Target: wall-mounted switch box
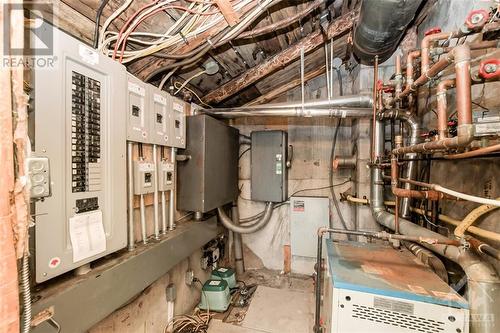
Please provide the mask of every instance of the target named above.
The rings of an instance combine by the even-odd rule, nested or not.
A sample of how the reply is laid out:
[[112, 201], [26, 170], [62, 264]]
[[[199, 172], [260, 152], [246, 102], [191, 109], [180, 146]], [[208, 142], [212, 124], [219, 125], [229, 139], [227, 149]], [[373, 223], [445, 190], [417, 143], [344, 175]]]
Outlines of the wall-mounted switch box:
[[164, 191], [168, 191], [173, 189], [174, 181], [174, 164], [170, 162], [163, 160], [159, 162], [158, 169], [158, 190], [162, 192]]
[[49, 159], [46, 157], [30, 157], [26, 160], [28, 168], [28, 173], [30, 184], [30, 199], [39, 199], [44, 198], [50, 196], [50, 176]]
[[149, 93], [147, 90], [147, 85], [137, 78], [130, 74], [127, 74], [127, 140], [130, 141], [144, 143], [149, 143], [151, 139], [150, 136], [150, 123], [151, 123], [149, 110], [150, 106], [148, 102]]
[[286, 166], [288, 146], [287, 141], [287, 133], [279, 130], [273, 130], [271, 131], [255, 131], [251, 133], [251, 185], [251, 198], [256, 201], [275, 202], [282, 202], [287, 200], [287, 168]]
[[134, 161], [133, 173], [134, 195], [138, 195], [149, 194], [154, 192], [155, 184], [155, 180], [154, 173], [156, 172], [154, 164], [150, 162], [142, 161]]
[[165, 146], [170, 146], [172, 139], [170, 136], [171, 124], [171, 111], [169, 107], [169, 101], [171, 96], [157, 88], [151, 85], [146, 86], [148, 90], [150, 117], [150, 137], [151, 135], [150, 143]]
[[172, 97], [172, 105], [171, 109], [172, 113], [171, 129], [172, 141], [170, 146], [177, 148], [186, 148], [186, 123], [185, 119], [186, 119], [185, 113], [186, 103], [183, 101], [175, 97]]

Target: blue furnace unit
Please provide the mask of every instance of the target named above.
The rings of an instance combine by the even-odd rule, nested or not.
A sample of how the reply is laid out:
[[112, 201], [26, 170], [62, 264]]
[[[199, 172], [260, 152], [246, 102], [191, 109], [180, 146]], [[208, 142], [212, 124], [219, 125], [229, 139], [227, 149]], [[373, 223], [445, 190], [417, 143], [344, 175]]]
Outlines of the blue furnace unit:
[[357, 332], [361, 333], [372, 332], [397, 333], [414, 332], [437, 333], [469, 333], [469, 316], [468, 303], [433, 272], [421, 263], [408, 251], [399, 251], [385, 245], [350, 242], [333, 242], [327, 239], [327, 271], [325, 275], [325, 292], [322, 315], [327, 332], [336, 333]]

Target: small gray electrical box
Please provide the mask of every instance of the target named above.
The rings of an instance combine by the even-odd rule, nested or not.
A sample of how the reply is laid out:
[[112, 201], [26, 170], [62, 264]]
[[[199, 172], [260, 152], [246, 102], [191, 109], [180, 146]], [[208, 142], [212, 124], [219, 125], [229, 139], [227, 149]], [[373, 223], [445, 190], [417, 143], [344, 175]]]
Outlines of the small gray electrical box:
[[171, 127], [170, 131], [172, 138], [169, 143], [170, 147], [181, 148], [186, 148], [186, 120], [185, 111], [186, 103], [180, 99], [175, 97], [171, 97]]
[[287, 140], [287, 133], [279, 130], [273, 130], [269, 131], [255, 131], [251, 133], [251, 197], [253, 201], [280, 202], [286, 201], [287, 197], [287, 165], [286, 167], [288, 145]]
[[170, 162], [163, 160], [159, 162], [158, 167], [158, 190], [161, 192], [168, 191], [173, 189], [174, 175], [174, 164]]
[[171, 127], [171, 110], [169, 107], [171, 96], [152, 85], [147, 85], [147, 88], [149, 100], [150, 122], [150, 129], [151, 143], [164, 146], [171, 146], [172, 140], [173, 139], [170, 135]]
[[153, 163], [142, 161], [134, 161], [133, 175], [134, 179], [134, 194], [137, 195], [149, 194], [154, 192], [155, 184], [155, 179], [154, 175], [155, 171], [155, 167]]
[[46, 157], [28, 157], [27, 160], [28, 170], [28, 174], [30, 182], [30, 199], [39, 199], [50, 196], [50, 176], [49, 159]]
[[146, 143], [150, 143], [150, 117], [149, 110], [150, 106], [148, 102], [149, 92], [145, 83], [131, 74], [127, 74], [127, 140], [135, 142]]

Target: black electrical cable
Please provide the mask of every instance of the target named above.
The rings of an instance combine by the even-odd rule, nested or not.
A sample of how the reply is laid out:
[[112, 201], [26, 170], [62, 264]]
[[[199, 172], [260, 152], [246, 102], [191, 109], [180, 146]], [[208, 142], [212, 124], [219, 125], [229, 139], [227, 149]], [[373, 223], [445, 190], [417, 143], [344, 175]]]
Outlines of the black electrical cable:
[[99, 35], [100, 19], [105, 6], [108, 4], [109, 0], [101, 0], [101, 1], [96, 13], [95, 25], [94, 32], [93, 47], [96, 48], [98, 47]]
[[[332, 199], [342, 225], [345, 230], [349, 230], [346, 222], [343, 216], [334, 190], [333, 181], [333, 165], [336, 145], [338, 133], [342, 122], [342, 118], [339, 119], [335, 128], [334, 136], [333, 138], [330, 156], [329, 175], [329, 179]], [[341, 97], [343, 94], [342, 77], [339, 69], [336, 70], [337, 74], [339, 83], [339, 93]], [[329, 226], [333, 228], [333, 225]]]
[[238, 158], [239, 161], [245, 153], [251, 150], [251, 146], [250, 148], [248, 148], [241, 153]]

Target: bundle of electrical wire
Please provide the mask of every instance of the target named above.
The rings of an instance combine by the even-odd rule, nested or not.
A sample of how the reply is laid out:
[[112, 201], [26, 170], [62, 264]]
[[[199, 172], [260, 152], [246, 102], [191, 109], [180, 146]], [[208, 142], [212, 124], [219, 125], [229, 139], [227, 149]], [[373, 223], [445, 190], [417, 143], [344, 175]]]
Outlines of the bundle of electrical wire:
[[[232, 39], [244, 30], [264, 11], [270, 6], [282, 0], [265, 0], [261, 2], [250, 0], [234, 0], [232, 4], [235, 12], [242, 12], [245, 7], [253, 6], [235, 26], [229, 27], [222, 14], [214, 2], [202, 0], [186, 0], [190, 3], [187, 7], [174, 0], [153, 1], [143, 6], [129, 17], [118, 32], [107, 30], [114, 20], [127, 10], [133, 0], [128, 0], [108, 18], [101, 29], [99, 40], [99, 49], [105, 54], [123, 63], [127, 63], [146, 56], [155, 54], [170, 59], [184, 59], [193, 56], [192, 52], [180, 54], [173, 54], [179, 48], [186, 45], [192, 40], [199, 37], [203, 33], [207, 34], [210, 29], [217, 30], [216, 37], [207, 37], [202, 45], [195, 50], [201, 52], [208, 48], [215, 47]], [[159, 13], [164, 13], [168, 9], [182, 12], [180, 18], [163, 33], [158, 33], [135, 31], [144, 21]]]
[[210, 320], [213, 315], [206, 311], [202, 311], [197, 308], [192, 315], [183, 315], [175, 316], [169, 324], [165, 330], [166, 333], [168, 327], [172, 327], [174, 333], [206, 333], [208, 329]]

